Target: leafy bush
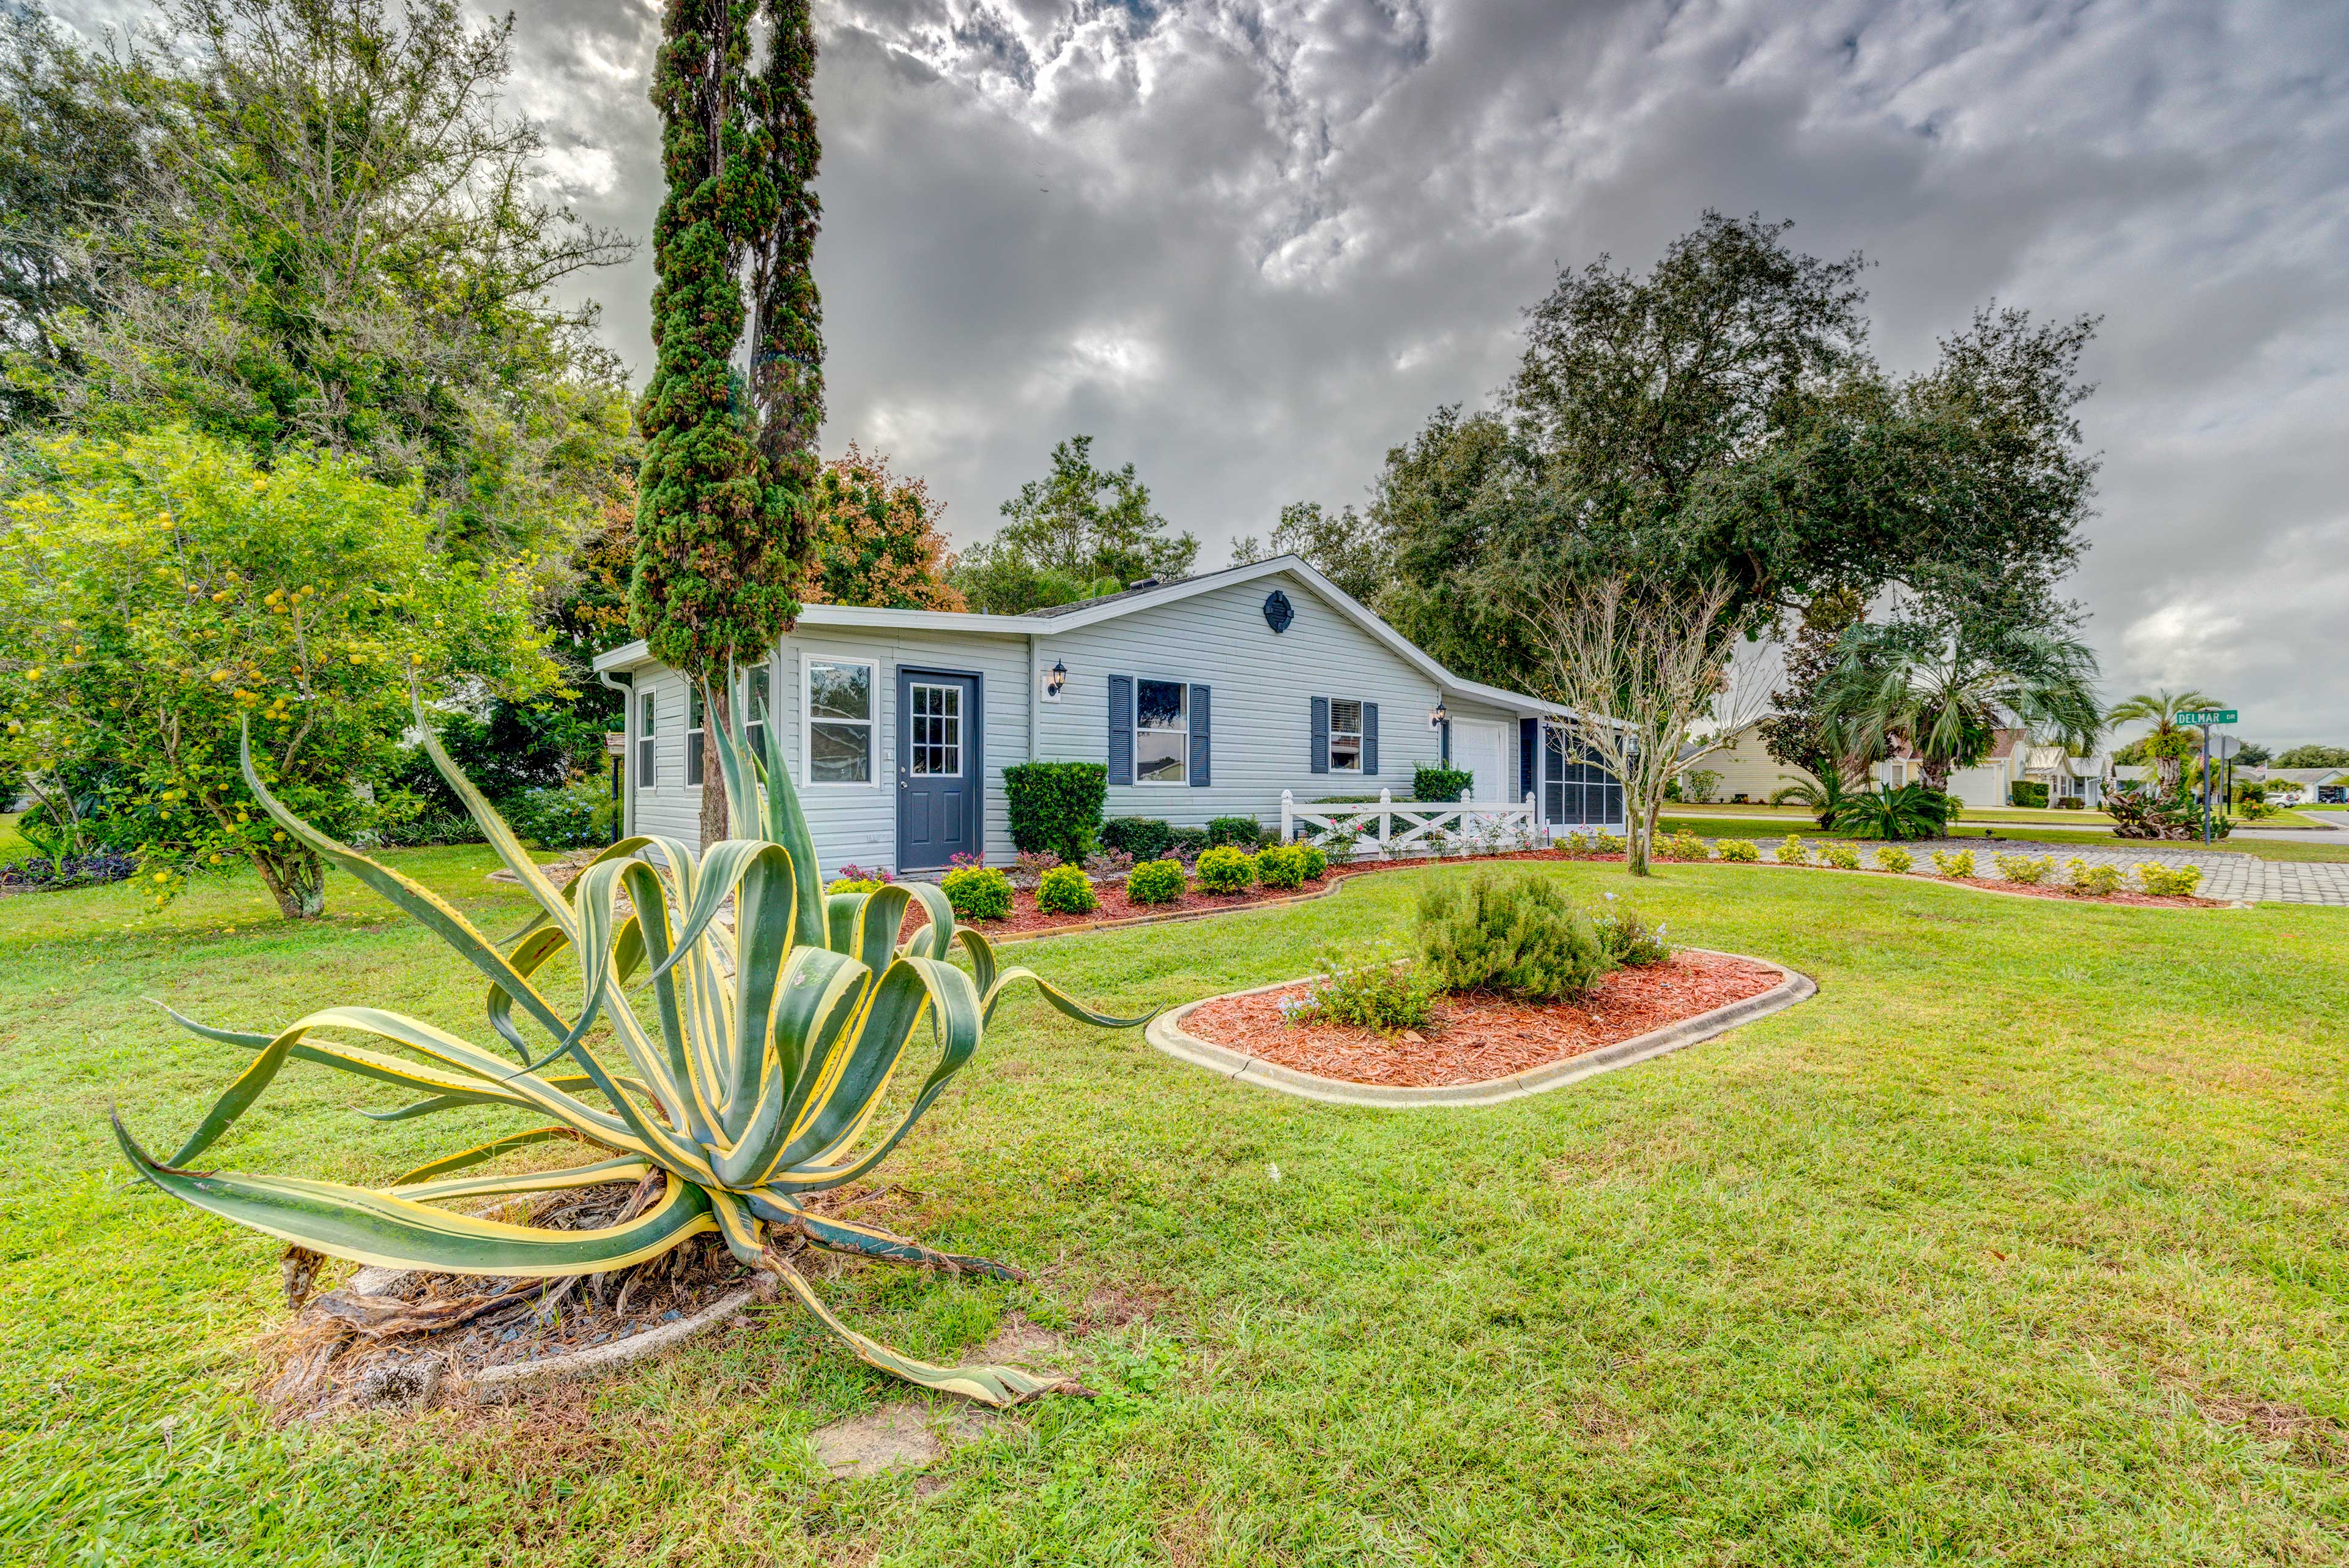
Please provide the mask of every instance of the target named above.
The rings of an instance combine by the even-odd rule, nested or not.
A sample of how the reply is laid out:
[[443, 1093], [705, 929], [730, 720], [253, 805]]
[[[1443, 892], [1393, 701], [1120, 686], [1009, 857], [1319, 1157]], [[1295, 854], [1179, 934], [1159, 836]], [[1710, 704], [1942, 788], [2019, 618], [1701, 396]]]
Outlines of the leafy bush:
[[852, 862], [842, 865], [837, 874], [840, 877], [871, 883], [876, 887], [891, 885], [895, 879], [893, 873], [885, 867], [864, 868]]
[[1759, 862], [1760, 853], [1758, 846], [1754, 841], [1746, 839], [1724, 839], [1718, 842], [1715, 846], [1719, 858], [1725, 862], [1751, 864]]
[[828, 894], [867, 894], [879, 890], [885, 884], [868, 877], [853, 877], [843, 876], [827, 884], [824, 890]]
[[994, 920], [1008, 918], [1013, 908], [1013, 891], [1009, 878], [1002, 870], [979, 867], [962, 867], [950, 871], [942, 878], [941, 886], [949, 906], [959, 918]]
[[1038, 851], [1019, 851], [1009, 877], [1015, 888], [1030, 888], [1039, 885], [1042, 877], [1052, 869], [1061, 865], [1061, 857], [1049, 850]]
[[556, 851], [609, 843], [615, 805], [606, 784], [595, 780], [581, 780], [559, 788], [529, 788], [519, 793], [504, 809], [511, 826], [528, 842]]
[[1099, 844], [1106, 791], [1106, 764], [1073, 762], [1038, 762], [1009, 765], [1003, 770], [1010, 834], [1016, 846], [1021, 851], [1050, 851], [1065, 863], [1078, 863]]
[[2048, 805], [2049, 789], [2045, 781], [2018, 780], [2010, 786], [2011, 804], [2017, 808], [2044, 808]]
[[1383, 1033], [1426, 1026], [1433, 1021], [1434, 1004], [1442, 993], [1440, 986], [1416, 964], [1388, 962], [1381, 953], [1343, 953], [1327, 950], [1319, 960], [1320, 976], [1305, 996], [1282, 1007], [1287, 1020], [1293, 1023], [1321, 1023], [1372, 1029]]
[[2202, 869], [2198, 866], [2169, 867], [2155, 861], [2137, 864], [2136, 870], [2141, 887], [2147, 894], [2162, 897], [2188, 897], [2193, 895], [2202, 877]]
[[1649, 923], [1634, 906], [1611, 893], [1603, 894], [1603, 904], [1591, 917], [1592, 926], [1608, 955], [1617, 966], [1647, 967], [1668, 962], [1671, 953], [1662, 922]]
[[[2166, 839], [2199, 839], [2202, 833], [2201, 806], [2184, 788], [2163, 800], [2147, 784], [2123, 784], [2105, 795], [2105, 810], [2115, 819], [2115, 836], [2123, 838]], [[2222, 813], [2212, 815], [2211, 832], [2214, 838], [2224, 838], [2231, 833], [2232, 820]]]
[[1702, 837], [1684, 827], [1669, 836], [1659, 836], [1651, 841], [1651, 858], [1667, 861], [1707, 861], [1711, 857], [1711, 848]]
[[1178, 827], [1174, 830], [1167, 853], [1176, 858], [1186, 861], [1193, 861], [1210, 846], [1206, 830], [1199, 827]]
[[1211, 819], [1206, 827], [1206, 842], [1209, 846], [1237, 846], [1252, 850], [1262, 842], [1262, 830], [1255, 818], [1245, 816], [1223, 816]]
[[1098, 850], [1085, 857], [1082, 867], [1091, 875], [1097, 877], [1120, 877], [1130, 872], [1136, 858], [1131, 854], [1120, 849], [1106, 848]]
[[2070, 875], [2070, 885], [2075, 891], [2094, 897], [2107, 897], [2119, 890], [2125, 875], [2120, 867], [2103, 863], [2092, 864], [2078, 857], [2066, 861], [2066, 868]]
[[1423, 890], [1418, 909], [1420, 946], [1431, 972], [1446, 991], [1485, 991], [1528, 1000], [1546, 1000], [1586, 994], [1614, 966], [1589, 919], [1570, 905], [1557, 883], [1535, 871], [1508, 875], [1488, 870], [1465, 879], [1446, 877]]
[[1954, 852], [1938, 850], [1932, 851], [1931, 859], [1937, 872], [1942, 877], [1956, 879], [1971, 878], [1975, 874], [1974, 852], [1970, 849]]
[[1777, 846], [1775, 857], [1780, 865], [1806, 865], [1808, 860], [1808, 847], [1805, 839], [1799, 834], [1788, 833]]
[[1627, 852], [1628, 845], [1624, 837], [1601, 829], [1594, 835], [1593, 846], [1596, 853], [1602, 856], [1619, 855]]
[[1878, 869], [1896, 873], [1908, 873], [1912, 867], [1914, 863], [1912, 855], [1907, 850], [1888, 844], [1878, 848], [1872, 857]]
[[1837, 830], [1860, 837], [1894, 841], [1911, 840], [1939, 836], [1955, 814], [1955, 797], [1919, 784], [1847, 794], [1837, 806], [1831, 824]]
[[1164, 820], [1129, 816], [1112, 818], [1103, 824], [1100, 836], [1102, 846], [1132, 855], [1137, 862], [1163, 858], [1174, 845], [1175, 831]]
[[2054, 803], [2055, 809], [2071, 810], [2085, 810], [2085, 803], [2081, 797], [2075, 795], [2065, 795], [2056, 799]]
[[374, 834], [386, 846], [402, 847], [485, 842], [481, 826], [469, 815], [431, 812], [386, 812]]
[[1816, 853], [1818, 863], [1828, 867], [1846, 870], [1858, 870], [1862, 868], [1862, 860], [1857, 846], [1846, 843], [1828, 843], [1818, 846]]
[[1722, 774], [1712, 770], [1695, 769], [1685, 774], [1677, 781], [1682, 785], [1682, 798], [1692, 804], [1712, 804], [1722, 781]]
[[1326, 874], [1330, 857], [1318, 844], [1310, 841], [1301, 841], [1290, 846], [1299, 857], [1304, 877], [1309, 880], [1319, 880]]
[[1570, 857], [1578, 857], [1595, 853], [1590, 837], [1578, 829], [1568, 834], [1557, 845], [1561, 852]]
[[1131, 902], [1141, 905], [1154, 905], [1174, 902], [1184, 895], [1186, 886], [1185, 874], [1180, 862], [1171, 858], [1162, 858], [1137, 865], [1128, 877], [1125, 886], [1126, 896]]
[[986, 863], [984, 855], [971, 852], [957, 852], [949, 856], [949, 868], [956, 869], [983, 867]]
[[0, 886], [55, 890], [128, 880], [137, 872], [137, 863], [132, 857], [112, 850], [99, 850], [90, 854], [60, 857], [37, 856], [0, 866]]
[[1097, 909], [1099, 901], [1091, 879], [1081, 867], [1062, 864], [1043, 873], [1037, 888], [1037, 909], [1047, 913], [1085, 913]]
[[1256, 857], [1256, 869], [1258, 881], [1266, 888], [1287, 890], [1300, 888], [1306, 879], [1304, 857], [1299, 849], [1287, 846], [1273, 846], [1258, 851]]
[[1474, 785], [1472, 772], [1440, 764], [1422, 763], [1413, 769], [1412, 797], [1421, 803], [1454, 804]]
[[2024, 886], [2038, 886], [2054, 871], [2054, 863], [2052, 857], [2033, 857], [2003, 853], [1993, 855], [1993, 862], [2002, 877], [2008, 880]]
[[1218, 893], [1236, 893], [1247, 891], [1255, 883], [1257, 873], [1256, 857], [1233, 846], [1224, 845], [1206, 849], [1198, 857], [1195, 869], [1200, 885], [1207, 890]]

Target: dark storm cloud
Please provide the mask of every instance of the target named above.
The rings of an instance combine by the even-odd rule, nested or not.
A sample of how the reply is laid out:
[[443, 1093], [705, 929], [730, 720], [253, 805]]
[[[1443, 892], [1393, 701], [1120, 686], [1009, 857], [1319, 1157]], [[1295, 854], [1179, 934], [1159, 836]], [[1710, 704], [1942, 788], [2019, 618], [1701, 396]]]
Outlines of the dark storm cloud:
[[[2349, 740], [2349, 688], [2329, 679], [2349, 617], [2349, 11], [2313, 4], [1598, 3], [1388, 0], [838, 0], [820, 6], [829, 446], [879, 445], [951, 502], [955, 532], [975, 538], [1060, 436], [1086, 430], [1112, 462], [1134, 461], [1170, 516], [1211, 542], [1265, 530], [1287, 499], [1358, 500], [1384, 452], [1443, 401], [1481, 401], [1512, 367], [1519, 315], [1556, 274], [1603, 253], [1641, 267], [1707, 206], [1796, 220], [1796, 242], [1821, 255], [1864, 250], [1878, 354], [1909, 369], [1992, 297], [2045, 316], [2101, 315], [2087, 430], [2105, 458], [2095, 547], [2077, 580], [2115, 691], [2190, 680], [2237, 701], [2257, 736]], [[584, 216], [646, 234], [657, 201], [657, 127], [644, 99], [658, 13], [647, 0], [521, 4], [516, 101], [547, 125], [551, 179]], [[614, 346], [643, 368], [648, 258], [595, 283]]]

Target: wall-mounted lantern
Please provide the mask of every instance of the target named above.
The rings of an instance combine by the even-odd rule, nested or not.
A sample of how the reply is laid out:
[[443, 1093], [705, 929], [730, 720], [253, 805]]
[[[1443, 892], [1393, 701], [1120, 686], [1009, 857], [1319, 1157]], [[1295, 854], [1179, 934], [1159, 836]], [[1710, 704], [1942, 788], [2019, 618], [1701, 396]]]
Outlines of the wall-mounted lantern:
[[1450, 716], [1442, 698], [1439, 694], [1437, 704], [1428, 715], [1428, 722], [1431, 729], [1440, 730], [1449, 722]]
[[1045, 694], [1048, 700], [1059, 701], [1069, 674], [1064, 663], [1057, 659], [1047, 674], [1045, 680]]

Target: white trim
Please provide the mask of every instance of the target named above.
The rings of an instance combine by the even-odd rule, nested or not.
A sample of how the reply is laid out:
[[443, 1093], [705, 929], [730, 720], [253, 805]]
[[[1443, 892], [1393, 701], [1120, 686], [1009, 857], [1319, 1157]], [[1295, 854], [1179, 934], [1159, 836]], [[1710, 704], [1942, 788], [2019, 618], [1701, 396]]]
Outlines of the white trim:
[[[1191, 718], [1188, 703], [1191, 682], [1186, 680], [1137, 675], [1133, 678], [1132, 704], [1130, 730], [1133, 736], [1133, 787], [1188, 787], [1188, 760], [1190, 749]], [[1146, 732], [1161, 734], [1179, 733], [1183, 741], [1177, 754], [1183, 769], [1180, 778], [1143, 778], [1139, 740], [1145, 732], [1139, 720], [1139, 698], [1141, 687], [1145, 681], [1174, 685], [1180, 693], [1182, 723], [1178, 732], [1155, 727]]]
[[[799, 691], [801, 712], [801, 742], [799, 778], [794, 781], [799, 791], [875, 793], [885, 787], [879, 744], [882, 702], [878, 659], [803, 649], [799, 662]], [[818, 782], [814, 777], [812, 753], [812, 670], [817, 664], [831, 666], [861, 665], [867, 672], [868, 716], [864, 721], [828, 719], [822, 722], [833, 724], [864, 723], [867, 734], [868, 780]]]

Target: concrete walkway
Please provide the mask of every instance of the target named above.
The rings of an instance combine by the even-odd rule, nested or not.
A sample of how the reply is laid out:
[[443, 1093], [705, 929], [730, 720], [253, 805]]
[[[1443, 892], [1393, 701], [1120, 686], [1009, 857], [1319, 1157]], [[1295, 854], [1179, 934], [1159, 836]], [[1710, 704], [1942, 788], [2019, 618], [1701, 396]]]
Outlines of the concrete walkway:
[[[2174, 841], [2116, 842], [2112, 847], [2014, 840], [1989, 840], [1980, 837], [1927, 840], [1904, 845], [1926, 868], [1935, 849], [1973, 851], [1978, 877], [2001, 880], [1994, 858], [1997, 854], [2054, 857], [2059, 877], [2069, 858], [2129, 868], [2147, 860], [2172, 866], [2199, 866], [2204, 873], [2198, 895], [2224, 901], [2326, 905], [2349, 909], [2349, 863], [2275, 862], [2220, 848]], [[1804, 830], [1802, 836], [1807, 842], [1843, 841], [1837, 836]], [[1755, 835], [1765, 859], [1776, 860], [1774, 844]]]

